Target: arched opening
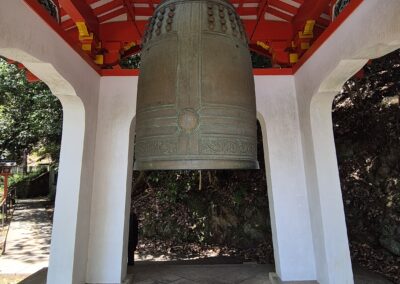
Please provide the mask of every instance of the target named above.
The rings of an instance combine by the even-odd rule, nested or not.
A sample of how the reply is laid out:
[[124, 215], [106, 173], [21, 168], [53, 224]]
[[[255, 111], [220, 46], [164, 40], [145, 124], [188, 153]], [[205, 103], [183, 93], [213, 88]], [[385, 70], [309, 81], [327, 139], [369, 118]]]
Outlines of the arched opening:
[[21, 64], [5, 58], [0, 58], [0, 87], [2, 95], [0, 105], [0, 154], [2, 161], [11, 166], [11, 173], [8, 178], [8, 189], [2, 192], [3, 210], [5, 205], [7, 216], [7, 226], [3, 226], [1, 236], [2, 250], [0, 259], [1, 273], [6, 275], [1, 277], [11, 282], [22, 279], [38, 270], [48, 266], [53, 212], [56, 192], [56, 180], [60, 150], [62, 126], [62, 109], [60, 101], [53, 95], [47, 85], [40, 81]]
[[[84, 118], [83, 104], [67, 81], [50, 64], [42, 63], [21, 50], [4, 48], [0, 51], [8, 58], [2, 57], [2, 67], [9, 70], [2, 70], [7, 74], [1, 77], [2, 90], [1, 104], [8, 109], [2, 109], [3, 120], [10, 125], [2, 124], [1, 142], [2, 156], [7, 159], [23, 160], [26, 155], [35, 154], [39, 161], [41, 157], [53, 161], [56, 166], [49, 166], [45, 169], [52, 169], [51, 173], [36, 175], [32, 168], [27, 167], [27, 171], [33, 171], [28, 177], [17, 178], [14, 185], [11, 185], [11, 191], [17, 199], [16, 207], [8, 230], [6, 252], [6, 256], [0, 256], [1, 268], [0, 274], [7, 274], [18, 275], [24, 278], [40, 269], [49, 265], [49, 251], [51, 250], [50, 270], [53, 270], [57, 261], [65, 261], [62, 250], [70, 251], [68, 240], [57, 239], [57, 236], [73, 234], [74, 220], [73, 216], [61, 222], [54, 221], [53, 230], [51, 224], [53, 219], [52, 204], [55, 198], [55, 207], [54, 220], [60, 219], [60, 214], [71, 210], [71, 203], [77, 203], [75, 199], [79, 194], [83, 146]], [[39, 201], [35, 199], [19, 202], [22, 198], [32, 198], [40, 195]], [[54, 234], [61, 230], [63, 234]]]
[[[315, 210], [312, 223], [314, 236], [315, 256], [318, 261], [318, 281], [327, 281], [331, 278], [343, 282], [353, 278], [352, 268], [345, 217], [344, 207], [336, 155], [333, 131], [332, 114], [332, 103], [346, 81], [359, 71], [368, 61], [367, 59], [360, 58], [356, 59], [341, 60], [321, 84], [317, 93], [312, 97], [310, 105], [311, 135], [311, 146], [313, 151], [311, 155], [315, 168], [309, 173], [310, 209]], [[365, 52], [371, 58], [375, 58], [395, 49], [395, 46], [386, 45], [381, 48], [370, 48]], [[334, 273], [337, 261], [341, 262], [341, 274]], [[330, 246], [331, 242], [336, 244], [334, 250]], [[355, 270], [354, 276], [358, 277], [359, 273]]]
[[400, 239], [399, 207], [400, 203], [399, 184], [400, 161], [399, 152], [400, 124], [399, 99], [400, 87], [399, 83], [400, 51], [398, 50], [381, 58], [370, 61], [352, 78], [347, 81], [340, 92], [334, 99], [332, 113], [333, 125], [341, 186], [352, 262], [356, 270], [367, 270], [377, 272], [395, 283], [399, 283]]
[[[170, 265], [167, 270], [165, 265], [179, 264], [192, 265], [202, 264], [206, 266], [196, 266], [195, 270], [210, 269], [207, 265], [241, 264], [245, 263], [260, 264], [268, 264], [259, 267], [256, 271], [240, 273], [240, 267], [232, 267], [233, 271], [226, 274], [229, 269], [225, 266], [219, 272], [217, 266], [210, 275], [203, 275], [202, 281], [210, 281], [220, 278], [225, 280], [231, 277], [237, 281], [249, 278], [248, 273], [255, 273], [263, 279], [268, 279], [268, 273], [273, 271], [273, 255], [271, 225], [269, 213], [267, 186], [264, 156], [264, 147], [262, 130], [264, 122], [260, 122], [258, 126], [258, 158], [260, 165], [260, 170], [239, 170], [163, 171], [134, 172], [132, 187], [132, 207], [139, 220], [139, 244], [135, 255], [136, 259], [134, 268], [128, 269], [128, 273], [134, 273], [134, 281], [148, 280], [157, 277], [160, 282], [178, 271]], [[159, 274], [155, 275], [150, 270], [155, 265]], [[195, 272], [187, 278], [199, 276]]]
[[[21, 175], [43, 171], [48, 171], [52, 168], [57, 169], [58, 165], [61, 141], [62, 123], [62, 109], [60, 101], [51, 92], [47, 85], [40, 81], [21, 64], [4, 58], [0, 58], [1, 70], [1, 88], [2, 92], [1, 107], [2, 130], [0, 134], [0, 155], [3, 159], [15, 164], [15, 168], [12, 169], [14, 174], [10, 182], [13, 183], [17, 180], [21, 180]], [[20, 197], [32, 197], [46, 195], [49, 188], [41, 189], [37, 188], [38, 192], [24, 192], [25, 188], [20, 188], [18, 193]]]

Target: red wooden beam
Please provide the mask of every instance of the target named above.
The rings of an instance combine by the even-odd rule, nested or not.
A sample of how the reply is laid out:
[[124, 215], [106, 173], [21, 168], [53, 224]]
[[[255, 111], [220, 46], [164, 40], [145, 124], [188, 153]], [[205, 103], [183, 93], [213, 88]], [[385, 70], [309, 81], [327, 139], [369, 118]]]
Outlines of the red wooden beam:
[[240, 16], [257, 15], [257, 13], [258, 9], [255, 7], [239, 7], [235, 10], [237, 10], [237, 12]]
[[101, 25], [100, 28], [100, 36], [105, 40], [103, 41], [116, 42], [124, 42], [128, 43], [133, 41], [137, 42], [140, 41], [141, 37], [137, 30], [132, 28], [132, 24], [125, 22], [109, 22], [111, 23], [106, 23]]
[[259, 20], [263, 15], [265, 13], [265, 9], [266, 9], [268, 3], [267, 2], [269, 1], [265, 0], [261, 0], [258, 7], [257, 19]]
[[123, 0], [114, 0], [108, 3], [98, 7], [93, 10], [95, 15], [98, 16], [108, 12], [109, 11], [110, 11], [117, 8], [118, 7], [123, 6]]
[[325, 28], [329, 26], [331, 22], [331, 21], [328, 20], [324, 18], [320, 17], [316, 20], [317, 24], [319, 24], [325, 27]]
[[132, 5], [130, 2], [130, 0], [123, 0], [123, 4], [125, 7], [127, 11], [128, 21], [135, 21], [135, 16]]
[[259, 1], [255, 0], [230, 0], [232, 1], [228, 1], [232, 4], [238, 5], [242, 5], [248, 3], [255, 3]]
[[136, 24], [135, 13], [133, 3], [132, 4], [130, 0], [123, 0], [124, 4], [124, 5], [126, 8], [128, 17], [128, 21], [129, 21], [140, 36], [141, 38], [142, 36]]
[[295, 15], [297, 14], [299, 9], [298, 8], [284, 2], [282, 2], [279, 0], [269, 0], [269, 5], [280, 9], [285, 11], [293, 15]]
[[278, 10], [273, 7], [267, 7], [266, 12], [268, 12], [268, 13], [285, 20], [288, 22], [291, 22], [293, 18], [293, 16], [289, 14], [287, 14]]
[[[327, 18], [321, 18], [321, 13], [331, 14], [333, 0], [291, 0], [300, 5], [290, 5], [288, 1], [276, 0], [229, 0], [235, 5], [240, 16], [253, 16], [242, 20], [250, 40], [250, 44], [257, 44], [257, 41], [263, 41], [271, 47], [269, 51], [275, 56], [277, 62], [288, 62], [288, 48], [298, 32], [303, 30], [307, 20], [316, 20], [313, 40], [310, 40], [311, 47], [302, 57], [300, 52], [300, 61], [296, 65], [295, 70], [317, 49], [321, 38], [326, 38], [325, 27], [329, 30], [343, 17], [344, 11], [333, 23]], [[60, 26], [53, 20], [49, 20], [47, 16], [42, 16], [43, 8], [35, 9], [56, 32], [64, 38], [96, 71], [100, 68], [93, 63], [93, 58], [89, 57], [80, 50], [81, 46], [77, 38], [77, 30], [72, 28], [77, 20], [85, 22], [89, 32], [98, 33], [96, 39], [101, 41], [109, 53], [105, 54], [105, 58], [114, 52], [118, 55], [121, 47], [133, 41], [140, 43], [140, 34], [145, 30], [146, 17], [151, 15], [154, 9], [153, 4], [158, 4], [161, 0], [112, 0], [100, 6], [97, 5], [105, 2], [98, 0], [58, 0], [62, 6], [61, 15], [69, 15], [72, 19], [64, 21]], [[104, 23], [122, 14], [128, 14], [128, 20], [109, 23]], [[265, 20], [264, 16], [266, 12], [284, 19], [284, 21]], [[349, 10], [362, 0], [352, 0], [345, 10]], [[32, 7], [37, 7], [37, 0], [25, 0]], [[140, 4], [151, 4], [148, 6], [137, 7], [133, 5]], [[244, 5], [247, 3], [258, 3], [258, 5]], [[96, 5], [98, 8], [92, 9], [91, 6]], [[139, 15], [142, 20], [136, 20]], [[66, 28], [61, 33], [61, 27]], [[313, 43], [316, 38], [317, 42]]]
[[89, 4], [85, 1], [79, 0], [59, 0], [59, 3], [62, 7], [75, 23], [78, 22], [84, 22], [88, 28], [91, 33], [92, 31], [97, 38], [99, 35], [99, 23], [97, 18]]
[[[126, 8], [123, 6], [119, 6], [121, 7], [117, 9], [112, 12], [103, 14], [104, 15], [99, 16], [100, 29], [101, 29], [101, 25], [105, 22], [119, 16], [127, 13]], [[144, 16], [148, 17], [152, 16], [153, 12], [150, 8], [137, 8], [135, 9], [137, 17], [138, 16]], [[67, 20], [61, 23], [61, 25], [64, 30], [68, 30], [75, 27], [75, 23], [71, 20]], [[136, 20], [136, 26], [138, 26], [139, 30], [142, 31], [141, 27], [140, 29], [141, 24], [140, 23], [146, 20]], [[127, 23], [126, 21], [123, 23]]]
[[99, 17], [99, 22], [102, 23], [114, 18], [118, 16], [122, 15], [126, 13], [126, 10], [124, 6], [122, 6], [122, 7], [116, 10], [106, 14]]
[[254, 68], [253, 71], [253, 75], [258, 76], [266, 76], [264, 75], [273, 76], [292, 75], [294, 75], [293, 69], [291, 68], [264, 68], [258, 69], [260, 68]]
[[322, 46], [325, 41], [329, 39], [332, 34], [336, 31], [359, 6], [364, 0], [352, 0], [347, 6], [331, 24], [327, 28], [318, 38], [307, 52], [302, 56], [298, 62], [293, 68], [294, 72], [296, 73], [307, 60]]
[[303, 4], [305, 0], [292, 0], [295, 2], [301, 5]]
[[96, 71], [98, 72], [99, 66], [94, 63], [92, 58], [82, 51], [80, 47], [72, 40], [69, 37], [61, 27], [55, 20], [44, 8], [37, 0], [23, 0], [38, 16], [42, 18], [45, 23], [51, 28], [78, 54]]
[[292, 28], [291, 23], [278, 21], [268, 21], [264, 20], [259, 23], [258, 27], [254, 33], [252, 38], [250, 42], [255, 43], [258, 41], [268, 42], [270, 43], [276, 41], [285, 41], [289, 44], [294, 35]]
[[71, 19], [69, 19], [61, 23], [61, 27], [65, 30], [72, 29], [70, 28], [76, 27], [74, 21]]
[[267, 7], [267, 0], [261, 0], [258, 7], [257, 19], [257, 23], [256, 23], [254, 28], [250, 35], [249, 34], [249, 39], [252, 40], [255, 33], [261, 20], [265, 20], [263, 19], [264, 17], [265, 10]]
[[111, 76], [138, 76], [139, 74], [139, 69], [103, 69], [102, 71], [101, 69], [100, 75], [104, 77]]
[[296, 31], [304, 30], [303, 29], [305, 24], [307, 20], [315, 20], [319, 18], [320, 16], [329, 5], [331, 1], [332, 0], [305, 0], [304, 4], [300, 7], [299, 11], [293, 20], [293, 25]]

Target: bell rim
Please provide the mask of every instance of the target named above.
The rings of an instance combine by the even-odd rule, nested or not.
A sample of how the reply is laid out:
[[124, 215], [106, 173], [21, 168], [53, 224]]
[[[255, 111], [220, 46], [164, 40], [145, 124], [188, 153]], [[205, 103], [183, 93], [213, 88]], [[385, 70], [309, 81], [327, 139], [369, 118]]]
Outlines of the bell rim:
[[260, 169], [258, 160], [230, 160], [226, 159], [222, 160], [202, 159], [200, 160], [166, 160], [144, 161], [135, 161], [134, 166], [134, 170], [137, 171], [162, 170], [256, 170]]

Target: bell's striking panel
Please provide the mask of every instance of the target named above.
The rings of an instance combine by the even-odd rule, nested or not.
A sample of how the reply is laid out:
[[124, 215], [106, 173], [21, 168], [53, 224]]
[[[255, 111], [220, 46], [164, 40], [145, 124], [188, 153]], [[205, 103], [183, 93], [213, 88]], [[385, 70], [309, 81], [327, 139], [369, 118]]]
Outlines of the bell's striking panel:
[[246, 34], [240, 19], [232, 5], [225, 0], [166, 0], [158, 6], [149, 22], [149, 27], [143, 39], [142, 58], [138, 87], [135, 157], [135, 170], [188, 169], [258, 169], [257, 155], [256, 112], [254, 82], [250, 55], [247, 44]]

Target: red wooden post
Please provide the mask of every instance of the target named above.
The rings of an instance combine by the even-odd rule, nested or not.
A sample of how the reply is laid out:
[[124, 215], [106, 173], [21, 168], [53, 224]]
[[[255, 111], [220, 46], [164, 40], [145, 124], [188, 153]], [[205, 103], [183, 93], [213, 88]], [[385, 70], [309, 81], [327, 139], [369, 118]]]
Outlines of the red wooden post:
[[3, 199], [7, 199], [8, 189], [8, 178], [9, 174], [8, 173], [4, 173], [6, 174], [3, 174], [4, 178], [4, 192]]

